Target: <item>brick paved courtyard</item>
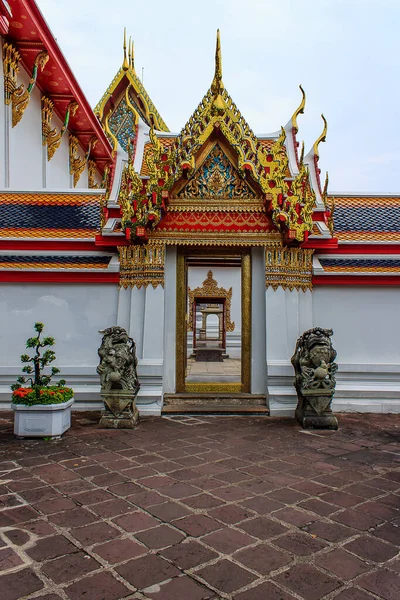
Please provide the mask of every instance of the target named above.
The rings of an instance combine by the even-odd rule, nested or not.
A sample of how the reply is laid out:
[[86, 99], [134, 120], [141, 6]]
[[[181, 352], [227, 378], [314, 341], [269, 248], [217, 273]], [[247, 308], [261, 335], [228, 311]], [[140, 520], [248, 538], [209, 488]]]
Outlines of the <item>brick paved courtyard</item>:
[[144, 418], [135, 431], [114, 431], [97, 429], [98, 413], [75, 413], [73, 427], [60, 441], [21, 441], [13, 439], [11, 413], [0, 413], [0, 596], [2, 600], [32, 599], [113, 600], [124, 598], [164, 600], [232, 599], [237, 600], [370, 600], [374, 598], [396, 600], [400, 598], [400, 459], [399, 444], [400, 416], [388, 415], [341, 415], [339, 432], [304, 432], [294, 420], [273, 418], [211, 417]]

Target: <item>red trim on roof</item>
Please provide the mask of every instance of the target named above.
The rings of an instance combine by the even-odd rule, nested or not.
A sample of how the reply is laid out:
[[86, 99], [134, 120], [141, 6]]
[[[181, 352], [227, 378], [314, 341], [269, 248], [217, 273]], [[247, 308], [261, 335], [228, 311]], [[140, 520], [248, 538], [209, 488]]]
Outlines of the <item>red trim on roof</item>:
[[50, 251], [93, 251], [97, 250], [95, 243], [88, 241], [57, 241], [53, 239], [37, 241], [31, 240], [4, 240], [0, 240], [0, 250]]
[[18, 271], [0, 271], [0, 283], [72, 283], [92, 284], [105, 283], [114, 284], [119, 283], [119, 272], [106, 273], [84, 272], [54, 271], [50, 272], [38, 271], [40, 272], [29, 272], [20, 270]]
[[334, 255], [349, 254], [360, 255], [364, 255], [395, 254], [400, 254], [400, 245], [380, 244], [349, 244], [347, 245], [340, 245], [336, 248], [321, 248], [324, 254]]
[[338, 238], [325, 238], [317, 239], [319, 238], [310, 239], [310, 237], [307, 241], [301, 244], [301, 248], [310, 249], [317, 249], [319, 250], [332, 249], [332, 247], [335, 251], [338, 247]]
[[376, 287], [382, 285], [400, 285], [400, 276], [394, 276], [388, 275], [380, 276], [376, 274], [370, 275], [372, 276], [364, 275], [357, 276], [351, 275], [347, 276], [339, 275], [313, 276], [312, 281], [313, 285], [344, 285], [348, 286], [350, 285], [363, 286], [367, 285]]

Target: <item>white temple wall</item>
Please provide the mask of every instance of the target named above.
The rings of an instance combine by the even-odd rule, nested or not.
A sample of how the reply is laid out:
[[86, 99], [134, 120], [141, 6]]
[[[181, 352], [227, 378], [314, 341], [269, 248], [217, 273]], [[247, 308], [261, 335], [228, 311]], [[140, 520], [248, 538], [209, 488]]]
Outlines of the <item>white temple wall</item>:
[[400, 412], [400, 321], [399, 317], [400, 289], [396, 286], [316, 286], [313, 293], [314, 315], [314, 326], [330, 327], [334, 330], [333, 345], [337, 352], [337, 362], [339, 366], [336, 391], [334, 399], [334, 407], [335, 411], [392, 412]]
[[[67, 189], [72, 187], [72, 181], [69, 172], [69, 138], [68, 131], [66, 131], [61, 139], [61, 143], [50, 162], [47, 159], [47, 146], [43, 146], [44, 150], [43, 160], [46, 172], [46, 188], [51, 189]], [[53, 113], [52, 124], [52, 128], [56, 128], [59, 132], [63, 124], [61, 120]]]
[[26, 339], [34, 335], [33, 323], [40, 321], [45, 325], [44, 333], [55, 338], [56, 344], [54, 348], [57, 358], [54, 364], [61, 370], [60, 376], [66, 379], [68, 385], [74, 389], [77, 409], [101, 408], [100, 385], [96, 369], [98, 362], [97, 350], [101, 343], [101, 335], [98, 330], [117, 324], [118, 290], [116, 285], [92, 284], [33, 284], [1, 284], [0, 289], [0, 325], [2, 333], [2, 343], [0, 347], [0, 407], [5, 408], [9, 407], [10, 399], [10, 386], [22, 374], [20, 357], [25, 351]]
[[280, 287], [275, 291], [270, 286], [266, 292], [266, 315], [267, 349], [268, 395], [271, 415], [293, 416], [297, 401], [293, 383], [293, 369], [290, 360], [295, 348], [297, 338], [306, 330], [313, 326], [312, 313], [312, 293], [308, 291], [285, 290]]
[[141, 414], [160, 414], [163, 381], [164, 309], [164, 289], [160, 286], [155, 289], [150, 287], [119, 289], [118, 294], [118, 311], [116, 324], [126, 329], [135, 342], [138, 361], [138, 375], [141, 386], [138, 396], [137, 404]]
[[[10, 175], [9, 184], [10, 189], [23, 190], [34, 190], [43, 188], [43, 154], [41, 120], [41, 92], [35, 87], [32, 92], [29, 103], [24, 112], [21, 121], [13, 128], [11, 124], [11, 114], [10, 115], [10, 154], [9, 171]], [[25, 89], [29, 84], [29, 76], [22, 68], [18, 77], [18, 84], [23, 83]], [[11, 104], [5, 109], [9, 108], [11, 112]]]
[[271, 415], [293, 416], [297, 400], [293, 384], [294, 372], [290, 359], [293, 354], [297, 338], [308, 329], [318, 326], [335, 330], [332, 341], [338, 354], [337, 361], [339, 368], [333, 406], [334, 411], [381, 412], [400, 412], [400, 346], [398, 342], [400, 335], [400, 321], [398, 314], [400, 291], [397, 287], [385, 286], [315, 286], [312, 292], [290, 291], [280, 288], [276, 291], [267, 289], [267, 343], [268, 387]]
[[[4, 77], [3, 68], [0, 68], [0, 189], [5, 188], [5, 173], [8, 166], [6, 161], [5, 144], [6, 146], [5, 133], [5, 121], [6, 115], [4, 99]], [[3, 45], [3, 38], [0, 38], [1, 42], [1, 50]]]

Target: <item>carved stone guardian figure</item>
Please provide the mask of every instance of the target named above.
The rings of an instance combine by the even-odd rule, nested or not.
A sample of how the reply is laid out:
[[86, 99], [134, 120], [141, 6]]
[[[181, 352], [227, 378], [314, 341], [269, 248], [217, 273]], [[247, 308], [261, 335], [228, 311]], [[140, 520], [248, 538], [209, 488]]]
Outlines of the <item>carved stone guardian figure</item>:
[[334, 361], [337, 354], [331, 343], [332, 330], [316, 327], [305, 332], [297, 341], [295, 351], [291, 361], [295, 370], [295, 380], [294, 384], [298, 397], [298, 402], [296, 410], [296, 417], [304, 428], [315, 428], [338, 429], [338, 422], [332, 411], [331, 406], [336, 384], [335, 374], [338, 367]]
[[101, 393], [104, 403], [104, 409], [100, 421], [100, 427], [109, 428], [133, 428], [140, 418], [136, 404], [136, 399], [140, 386], [137, 375], [137, 362], [135, 342], [128, 335], [125, 329], [115, 326], [99, 331], [104, 335], [98, 352], [100, 363], [97, 368], [97, 372], [100, 376]]

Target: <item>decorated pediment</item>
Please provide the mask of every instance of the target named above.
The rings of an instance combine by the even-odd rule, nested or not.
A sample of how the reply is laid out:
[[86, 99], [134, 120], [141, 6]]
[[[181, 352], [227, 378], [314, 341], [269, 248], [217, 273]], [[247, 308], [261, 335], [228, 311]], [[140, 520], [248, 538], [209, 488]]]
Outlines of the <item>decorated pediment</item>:
[[184, 187], [176, 196], [182, 199], [217, 199], [256, 198], [256, 194], [239, 174], [223, 151], [220, 145], [217, 142], [201, 166]]
[[[313, 214], [316, 198], [314, 189], [310, 184], [308, 167], [303, 160], [303, 153], [298, 161], [296, 173], [291, 173], [286, 146], [288, 142], [285, 129], [270, 140], [257, 138], [224, 87], [223, 83], [220, 41], [218, 32], [215, 59], [215, 72], [211, 86], [201, 102], [178, 136], [165, 136], [153, 126], [149, 129], [149, 149], [144, 154], [146, 172], [135, 173], [131, 162], [125, 167], [119, 198], [122, 214], [122, 226], [129, 241], [140, 243], [157, 239], [180, 240], [185, 233], [185, 242], [197, 235], [200, 244], [207, 234], [216, 244], [224, 235], [232, 237], [232, 243], [238, 243], [238, 233], [251, 236], [252, 243], [266, 243], [268, 236], [279, 234], [286, 244], [297, 244], [305, 241], [313, 228]], [[297, 124], [295, 115], [290, 132], [296, 131]], [[297, 112], [302, 110], [303, 102]]]

